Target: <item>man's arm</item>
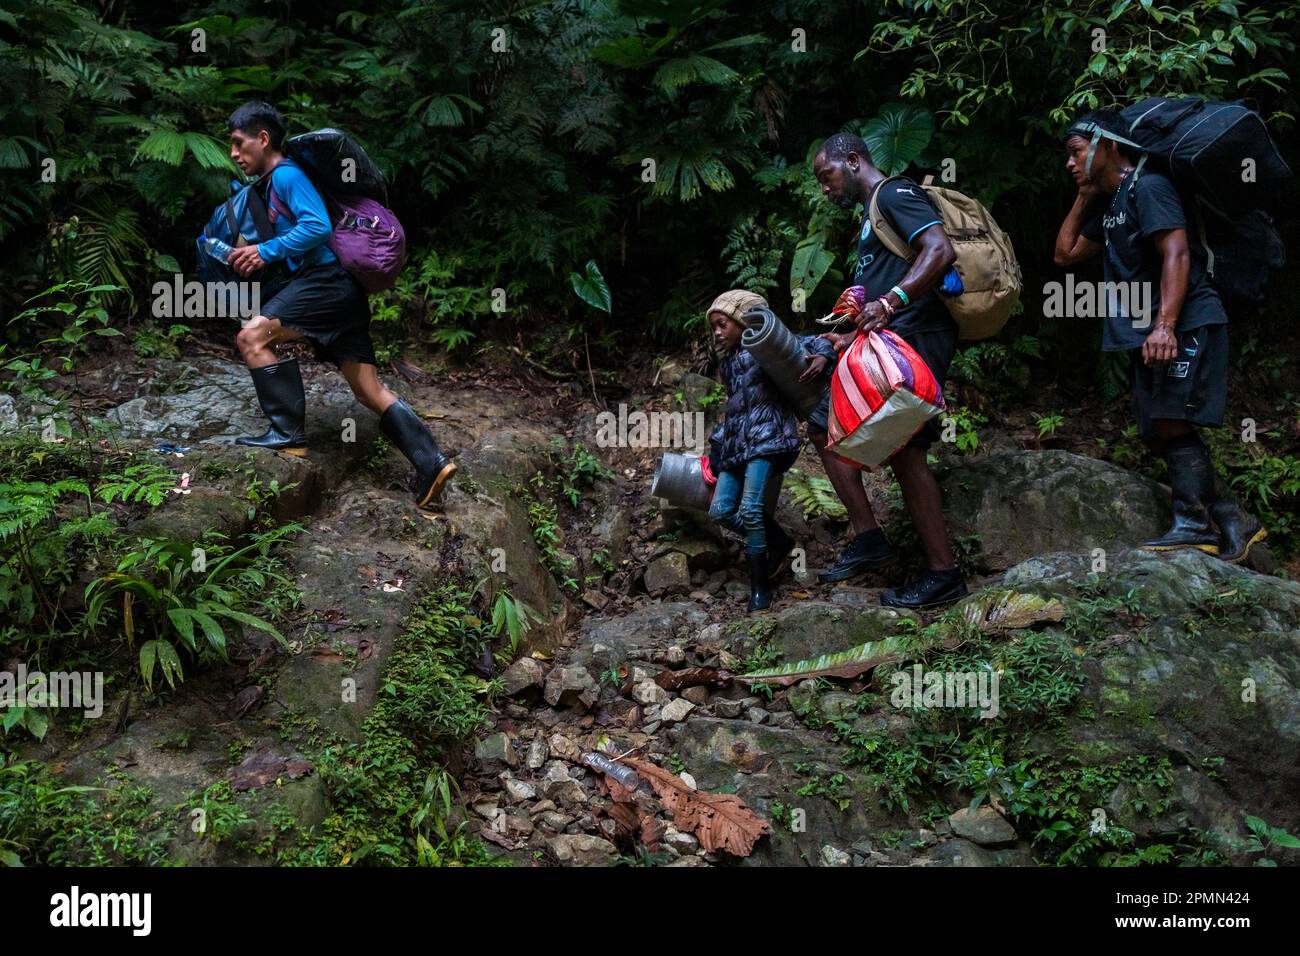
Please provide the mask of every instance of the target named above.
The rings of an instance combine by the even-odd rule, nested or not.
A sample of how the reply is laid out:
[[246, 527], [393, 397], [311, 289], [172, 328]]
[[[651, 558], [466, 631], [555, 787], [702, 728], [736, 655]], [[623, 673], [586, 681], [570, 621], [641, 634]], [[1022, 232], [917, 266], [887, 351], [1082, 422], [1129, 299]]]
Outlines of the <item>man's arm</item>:
[[[909, 302], [929, 292], [936, 287], [944, 274], [957, 258], [940, 222], [926, 228], [913, 237], [911, 244], [918, 252], [908, 271], [898, 285], [906, 295]], [[870, 332], [885, 327], [888, 317], [883, 305], [876, 299], [867, 303], [856, 319], [858, 327], [862, 332]], [[904, 307], [904, 302], [894, 291], [888, 291], [885, 295], [897, 311]]]
[[1176, 325], [1185, 299], [1190, 271], [1190, 254], [1185, 229], [1170, 229], [1154, 233], [1152, 238], [1162, 258], [1160, 286], [1160, 310], [1153, 330], [1143, 343], [1143, 358], [1146, 365], [1165, 363], [1173, 360], [1177, 354]]
[[1104, 248], [1104, 244], [1095, 241], [1082, 234], [1088, 219], [1087, 212], [1098, 192], [1094, 184], [1086, 184], [1080, 187], [1070, 211], [1059, 230], [1055, 243], [1054, 262], [1059, 267], [1067, 267], [1086, 260], [1096, 255]]
[[294, 217], [295, 223], [289, 231], [259, 244], [259, 253], [265, 262], [276, 262], [291, 256], [299, 257], [329, 240], [332, 230], [327, 211], [319, 194], [303, 172], [294, 167], [287, 167], [277, 182], [277, 192]]
[[300, 256], [329, 240], [332, 230], [326, 208], [319, 194], [304, 174], [294, 167], [286, 167], [277, 183], [277, 194], [289, 209], [294, 219], [294, 226], [286, 233], [258, 244], [236, 248], [230, 255], [229, 264], [239, 276], [245, 277], [271, 263], [293, 256]]

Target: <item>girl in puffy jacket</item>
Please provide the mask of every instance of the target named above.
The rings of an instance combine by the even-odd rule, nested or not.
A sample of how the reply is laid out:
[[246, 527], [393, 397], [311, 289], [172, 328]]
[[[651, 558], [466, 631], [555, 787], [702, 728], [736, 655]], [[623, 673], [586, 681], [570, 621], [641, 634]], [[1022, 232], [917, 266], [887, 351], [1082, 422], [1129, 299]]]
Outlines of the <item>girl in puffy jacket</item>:
[[[763, 297], [745, 290], [732, 290], [719, 296], [708, 309], [707, 321], [722, 357], [718, 371], [727, 393], [724, 419], [711, 438], [710, 468], [718, 476], [709, 515], [722, 525], [743, 536], [750, 569], [749, 612], [769, 608], [772, 598], [770, 578], [794, 546], [794, 541], [766, 512], [764, 504], [770, 482], [781, 483], [785, 471], [795, 462], [801, 446], [796, 415], [748, 351], [739, 346], [746, 326], [743, 316], [752, 309], [768, 307]], [[834, 352], [826, 341], [810, 336], [799, 339], [809, 356], [808, 377], [822, 374], [834, 362]]]

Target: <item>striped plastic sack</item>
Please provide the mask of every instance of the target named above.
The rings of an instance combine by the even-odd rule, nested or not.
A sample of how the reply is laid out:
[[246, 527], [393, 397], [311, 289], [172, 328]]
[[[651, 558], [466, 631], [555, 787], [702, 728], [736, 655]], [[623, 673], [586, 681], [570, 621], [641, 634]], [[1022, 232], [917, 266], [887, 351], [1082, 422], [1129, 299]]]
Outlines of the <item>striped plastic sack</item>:
[[832, 452], [853, 463], [870, 468], [878, 466], [898, 450], [927, 422], [945, 409], [940, 386], [924, 361], [901, 337], [887, 329], [858, 336], [840, 358], [832, 377], [830, 411], [828, 423], [829, 447]]

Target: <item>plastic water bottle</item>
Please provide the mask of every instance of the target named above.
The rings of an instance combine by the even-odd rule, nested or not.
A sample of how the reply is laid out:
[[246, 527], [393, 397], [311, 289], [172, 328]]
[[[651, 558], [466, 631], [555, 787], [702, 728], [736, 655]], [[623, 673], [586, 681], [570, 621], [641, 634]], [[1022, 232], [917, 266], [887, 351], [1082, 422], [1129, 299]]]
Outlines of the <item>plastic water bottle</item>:
[[220, 262], [227, 263], [230, 255], [233, 250], [230, 245], [216, 237], [200, 236], [197, 241], [201, 249], [209, 255]]
[[615, 762], [602, 754], [589, 752], [582, 756], [582, 762], [589, 767], [608, 775], [628, 789], [634, 790], [640, 785], [640, 778], [632, 768]]

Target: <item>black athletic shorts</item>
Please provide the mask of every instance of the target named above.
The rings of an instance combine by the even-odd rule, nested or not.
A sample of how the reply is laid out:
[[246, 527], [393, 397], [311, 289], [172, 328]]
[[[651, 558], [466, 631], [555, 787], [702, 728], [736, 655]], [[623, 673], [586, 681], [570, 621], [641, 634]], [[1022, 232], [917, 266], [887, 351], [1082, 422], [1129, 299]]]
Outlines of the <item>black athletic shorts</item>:
[[[901, 336], [923, 359], [942, 389], [951, 362], [956, 350], [957, 343], [956, 326], [945, 330], [916, 332]], [[830, 402], [830, 386], [828, 386], [821, 402], [807, 418], [809, 436], [827, 434]], [[940, 436], [940, 415], [930, 420], [907, 442], [907, 446], [928, 449]]]
[[1178, 354], [1172, 362], [1161, 366], [1148, 366], [1143, 362], [1141, 349], [1130, 349], [1133, 402], [1141, 437], [1148, 439], [1156, 437], [1152, 423], [1156, 419], [1184, 421], [1197, 426], [1216, 427], [1222, 425], [1225, 413], [1229, 352], [1227, 323], [1191, 329], [1177, 334]]
[[338, 365], [344, 361], [355, 361], [375, 365], [377, 361], [369, 331], [371, 317], [366, 292], [338, 263], [302, 267], [287, 285], [262, 306], [261, 313], [266, 317], [279, 319], [283, 326], [303, 332], [318, 358]]

